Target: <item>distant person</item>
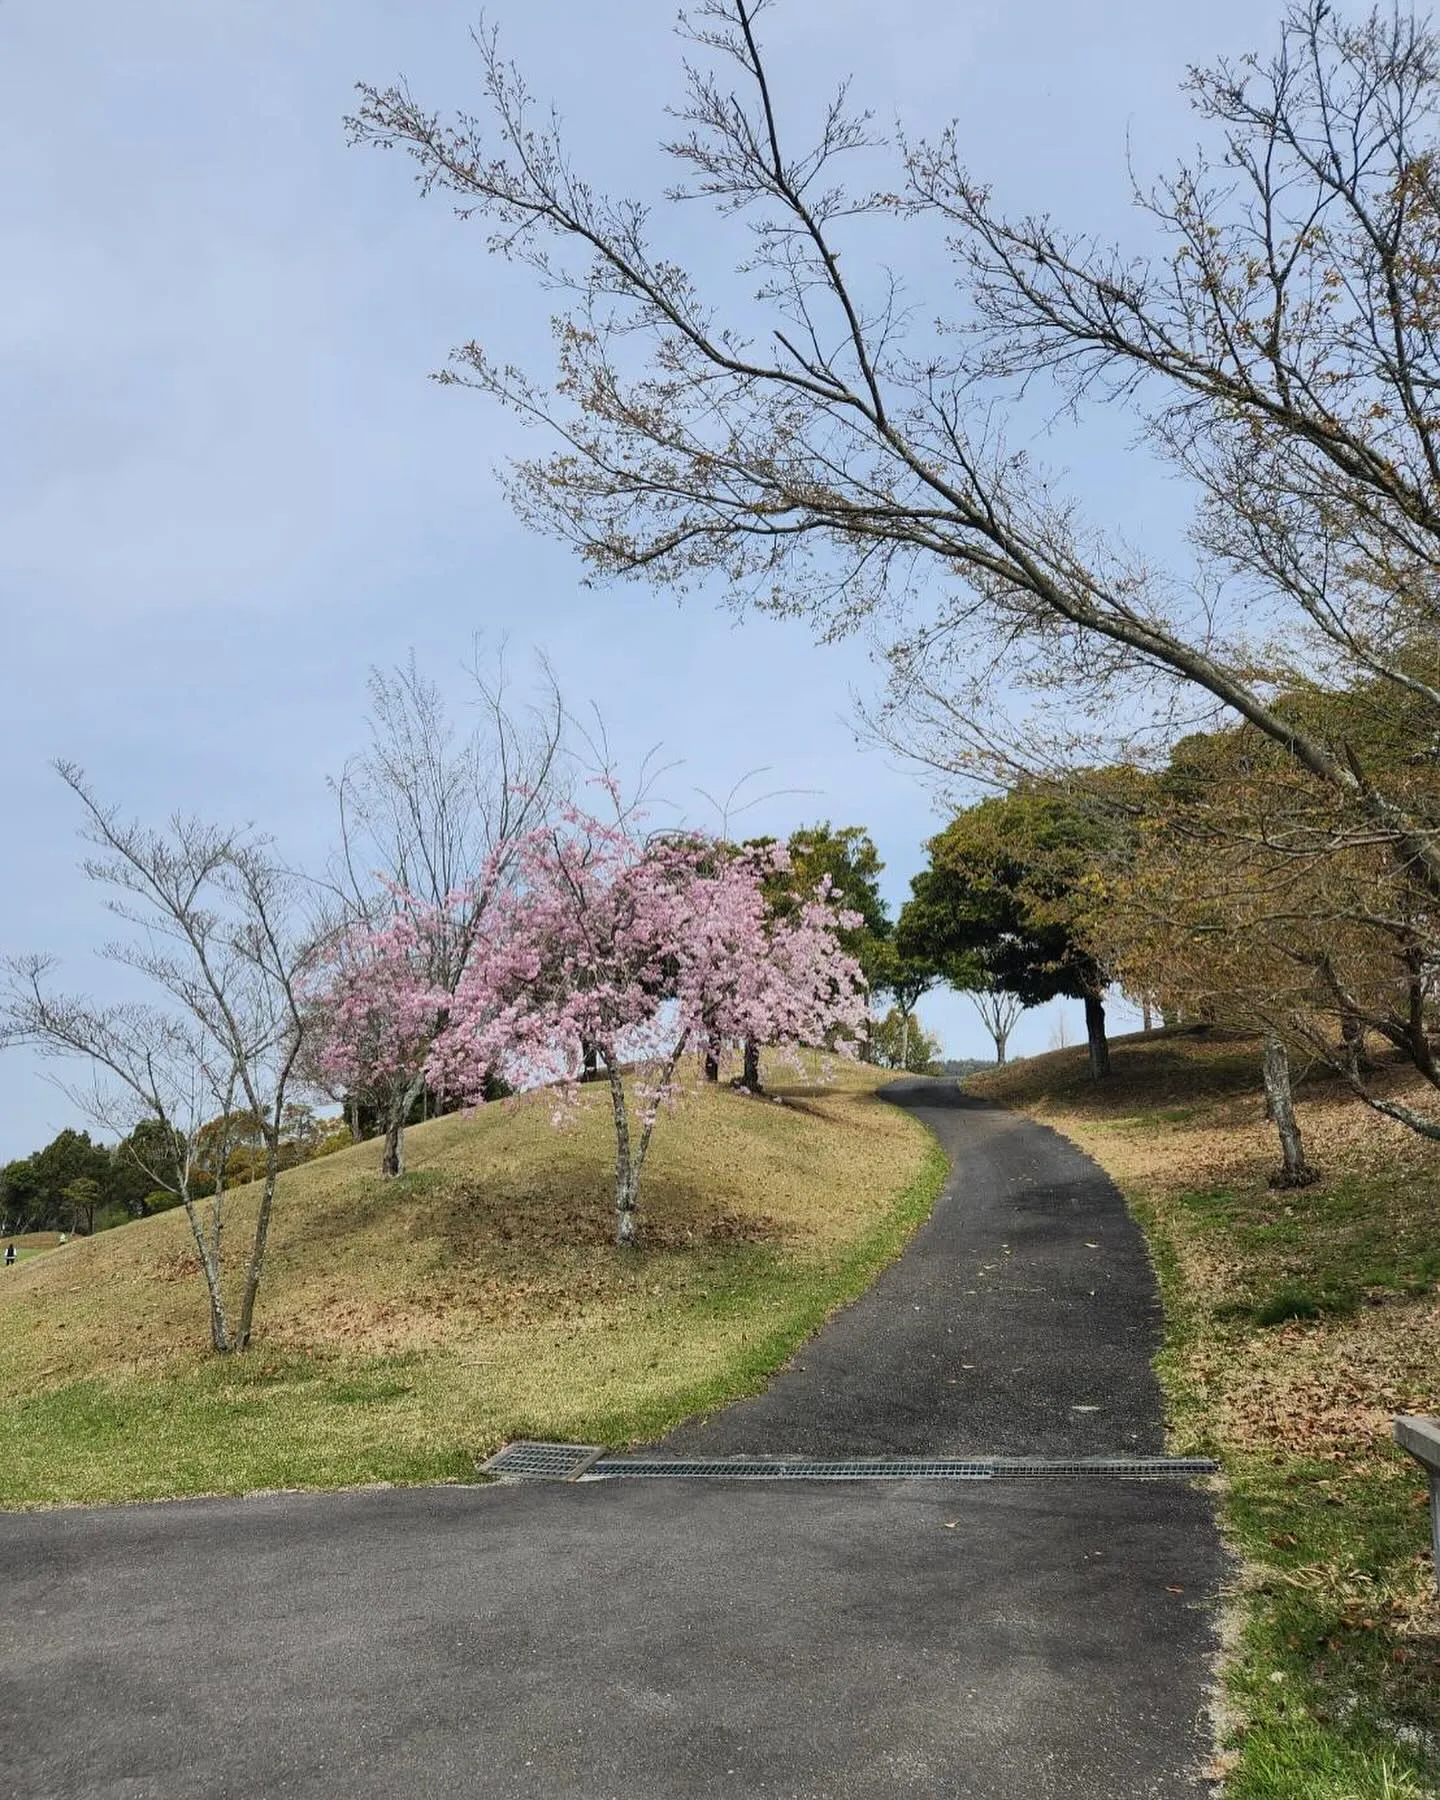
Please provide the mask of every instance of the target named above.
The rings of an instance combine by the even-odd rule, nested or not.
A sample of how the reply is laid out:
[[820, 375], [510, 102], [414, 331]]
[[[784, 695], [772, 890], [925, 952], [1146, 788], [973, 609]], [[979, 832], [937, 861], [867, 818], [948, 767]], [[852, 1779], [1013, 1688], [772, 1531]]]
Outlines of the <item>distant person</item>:
[[5, 1255], [5, 1265], [8, 1267], [14, 1265], [17, 1260], [17, 1254], [15, 1244], [12, 1242], [7, 1244]]

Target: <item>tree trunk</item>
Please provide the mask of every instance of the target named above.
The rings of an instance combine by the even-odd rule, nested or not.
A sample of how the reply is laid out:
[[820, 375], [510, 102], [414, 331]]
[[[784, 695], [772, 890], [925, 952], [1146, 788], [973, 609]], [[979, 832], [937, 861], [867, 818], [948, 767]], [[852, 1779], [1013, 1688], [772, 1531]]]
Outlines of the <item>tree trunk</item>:
[[1141, 1010], [1142, 1014], [1142, 1030], [1147, 1033], [1152, 1029], [1152, 1010], [1149, 998], [1142, 1000]]
[[408, 1084], [402, 1095], [397, 1097], [392, 1094], [390, 1109], [385, 1118], [381, 1171], [383, 1179], [399, 1178], [405, 1171], [404, 1138], [405, 1125], [413, 1105], [424, 1089], [423, 1075]]
[[218, 1229], [208, 1239], [198, 1214], [193, 1197], [188, 1191], [182, 1191], [181, 1198], [201, 1262], [206, 1285], [209, 1306], [212, 1347], [217, 1353], [228, 1354], [233, 1347], [221, 1290], [218, 1256]]
[[1304, 1187], [1318, 1178], [1306, 1162], [1300, 1129], [1295, 1117], [1288, 1055], [1284, 1044], [1275, 1035], [1267, 1035], [1264, 1045], [1262, 1068], [1268, 1115], [1275, 1123], [1282, 1149], [1283, 1162], [1281, 1170], [1271, 1177], [1270, 1186], [1280, 1188]]
[[1106, 1030], [1104, 1004], [1101, 995], [1087, 992], [1084, 997], [1084, 1004], [1091, 1078], [1099, 1081], [1110, 1074], [1110, 1056]]
[[1357, 1079], [1363, 1074], [1374, 1072], [1374, 1065], [1366, 1050], [1366, 1028], [1358, 1016], [1348, 1012], [1342, 1015], [1341, 1026], [1342, 1042], [1346, 1066], [1350, 1075]]
[[397, 1178], [404, 1174], [404, 1119], [391, 1116], [386, 1125], [382, 1155], [381, 1172], [383, 1178]]
[[582, 1041], [582, 1064], [581, 1079], [582, 1083], [598, 1081], [601, 1077], [597, 1045], [592, 1042]]
[[[636, 1246], [638, 1198], [642, 1173], [659, 1110], [658, 1104], [648, 1104], [644, 1113], [638, 1146], [632, 1143], [627, 1100], [620, 1065], [613, 1059], [613, 1049], [608, 1047], [604, 1053], [604, 1072], [609, 1084], [616, 1135], [616, 1242], [618, 1247], [629, 1248]], [[676, 1070], [686, 1052], [689, 1035], [688, 1027], [678, 1038], [659, 1083], [660, 1092], [668, 1092]]]
[[616, 1243], [618, 1247], [630, 1248], [636, 1245], [636, 1222], [638, 1175], [632, 1156], [627, 1103], [620, 1069], [606, 1060], [616, 1138], [615, 1201], [616, 1207]]
[[908, 1062], [910, 1027], [910, 1015], [908, 1011], [902, 1013], [902, 1026], [900, 1067], [902, 1072], [908, 1072]]
[[992, 1033], [995, 1044], [997, 1065], [1003, 1066], [1006, 1062], [1006, 1052], [1009, 1032], [996, 1031]]
[[718, 1034], [712, 1033], [707, 1036], [703, 1058], [704, 1081], [715, 1084], [719, 1080], [721, 1042]]
[[758, 1040], [752, 1037], [747, 1037], [744, 1044], [744, 1052], [742, 1084], [753, 1092], [762, 1092], [759, 1061], [760, 1047]]
[[248, 1350], [252, 1333], [253, 1314], [267, 1247], [268, 1233], [279, 1169], [278, 1122], [274, 1136], [267, 1148], [266, 1177], [247, 1266], [239, 1316], [234, 1339], [234, 1349], [240, 1353]]

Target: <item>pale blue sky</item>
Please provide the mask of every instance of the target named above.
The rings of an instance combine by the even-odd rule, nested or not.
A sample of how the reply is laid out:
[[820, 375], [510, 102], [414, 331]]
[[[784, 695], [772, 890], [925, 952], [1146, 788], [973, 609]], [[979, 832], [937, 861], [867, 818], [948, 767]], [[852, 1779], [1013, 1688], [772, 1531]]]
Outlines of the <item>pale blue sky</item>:
[[[746, 825], [778, 831], [821, 816], [873, 830], [897, 904], [939, 819], [913, 772], [854, 747], [848, 693], [875, 680], [862, 645], [815, 649], [801, 627], [748, 621], [638, 588], [584, 590], [572, 555], [523, 532], [508, 514], [491, 472], [519, 440], [516, 427], [478, 396], [427, 382], [454, 343], [476, 336], [509, 357], [544, 357], [544, 310], [524, 277], [485, 258], [481, 230], [418, 198], [400, 157], [346, 149], [341, 121], [356, 81], [406, 78], [429, 105], [478, 105], [469, 0], [73, 0], [0, 3], [0, 211], [0, 615], [7, 682], [0, 728], [6, 880], [0, 886], [0, 949], [59, 951], [74, 983], [87, 982], [106, 920], [76, 867], [75, 813], [47, 765], [57, 755], [84, 763], [100, 792], [152, 817], [180, 808], [265, 824], [299, 860], [321, 861], [332, 823], [325, 781], [360, 738], [366, 668], [417, 652], [424, 668], [461, 693], [460, 666], [475, 630], [546, 650], [572, 703], [597, 700], [623, 758], [664, 743], [675, 799], [724, 790], [757, 761], [771, 766], [766, 785], [814, 791], [747, 814]], [[1013, 202], [1107, 230], [1126, 228], [1126, 138], [1141, 169], [1190, 148], [1197, 128], [1177, 88], [1187, 62], [1267, 43], [1279, 4], [1218, 0], [1196, 9], [1120, 0], [1101, 6], [891, 0], [882, 28], [861, 0], [785, 0], [767, 26], [782, 97], [811, 98], [853, 71], [856, 98], [920, 131], [959, 117], [972, 166]], [[489, 13], [538, 93], [555, 96], [577, 154], [610, 185], [651, 191], [679, 63], [669, 0], [496, 0]], [[1111, 431], [1088, 440], [1075, 483], [1106, 517], [1166, 535], [1180, 523], [1177, 496]], [[29, 1152], [73, 1115], [25, 1056], [0, 1058], [0, 1159]], [[954, 1055], [989, 1046], [965, 1003], [950, 997], [921, 1009]], [[699, 211], [677, 223], [675, 247], [705, 268], [712, 235]], [[1046, 1048], [1055, 1023], [1048, 1012], [1025, 1021], [1014, 1048]], [[905, 270], [937, 310], [945, 301], [941, 267]]]

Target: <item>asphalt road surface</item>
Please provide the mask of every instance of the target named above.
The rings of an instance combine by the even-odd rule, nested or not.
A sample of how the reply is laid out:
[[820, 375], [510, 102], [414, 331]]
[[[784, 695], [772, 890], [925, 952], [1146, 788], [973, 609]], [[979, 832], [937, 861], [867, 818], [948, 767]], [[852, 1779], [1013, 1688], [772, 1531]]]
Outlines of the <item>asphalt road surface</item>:
[[[1214, 1647], [1212, 1601], [1225, 1569], [1207, 1495], [1187, 1485], [1131, 1482], [764, 1484], [623, 1481], [266, 1497], [0, 1516], [0, 1794], [17, 1799], [300, 1796], [322, 1800], [415, 1800], [458, 1795], [599, 1800], [724, 1795], [824, 1800], [1176, 1800], [1208, 1794], [1206, 1704]], [[1155, 1290], [1139, 1237], [1105, 1176], [1056, 1135], [931, 1083], [895, 1091], [939, 1132], [957, 1167], [932, 1220], [873, 1290], [808, 1345], [765, 1395], [674, 1433], [666, 1453], [1090, 1455], [1160, 1451], [1160, 1396], [1148, 1364], [1160, 1330]]]

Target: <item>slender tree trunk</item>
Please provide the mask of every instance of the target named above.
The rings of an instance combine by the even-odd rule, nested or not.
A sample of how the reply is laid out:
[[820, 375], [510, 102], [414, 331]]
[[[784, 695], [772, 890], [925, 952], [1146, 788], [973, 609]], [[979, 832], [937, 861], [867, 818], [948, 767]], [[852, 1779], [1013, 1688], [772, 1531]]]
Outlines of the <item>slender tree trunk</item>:
[[398, 1098], [392, 1095], [390, 1110], [386, 1116], [381, 1171], [383, 1179], [397, 1178], [405, 1173], [404, 1138], [405, 1125], [411, 1110], [424, 1088], [423, 1075], [410, 1082]]
[[1003, 1066], [1006, 1062], [1006, 1056], [1008, 1037], [1008, 1032], [996, 1030], [992, 1034], [995, 1044], [997, 1065]]
[[[267, 1123], [265, 1179], [246, 1271], [239, 1317], [235, 1333], [235, 1349], [240, 1352], [248, 1350], [251, 1339], [254, 1308], [266, 1255], [269, 1229], [280, 1168], [281, 1146], [281, 1106], [277, 1100], [275, 1114]], [[401, 1114], [402, 1121], [407, 1114], [414, 1095], [412, 1090]]]
[[703, 1058], [704, 1079], [709, 1083], [715, 1083], [719, 1080], [721, 1041], [718, 1033], [710, 1033], [706, 1040]]
[[[631, 1136], [628, 1106], [620, 1065], [607, 1051], [603, 1056], [604, 1070], [609, 1083], [616, 1136], [616, 1242], [618, 1247], [631, 1248], [636, 1245], [638, 1200], [642, 1173], [659, 1110], [657, 1104], [647, 1107], [638, 1144], [634, 1144]], [[686, 1049], [689, 1034], [682, 1032], [671, 1054], [659, 1084], [662, 1091], [668, 1089]]]
[[393, 1114], [387, 1119], [382, 1154], [381, 1173], [383, 1178], [397, 1178], [404, 1174], [404, 1115], [397, 1116]]
[[1097, 1080], [1107, 1077], [1110, 1072], [1110, 1056], [1106, 1030], [1104, 1004], [1101, 995], [1087, 992], [1084, 996], [1084, 1004], [1091, 1078]]
[[1430, 1040], [1425, 1013], [1426, 985], [1423, 968], [1423, 959], [1419, 951], [1409, 951], [1406, 957], [1412, 971], [1409, 987], [1409, 1018], [1408, 1045], [1410, 1056], [1416, 1067], [1432, 1085], [1440, 1086], [1440, 1070], [1437, 1066]]
[[581, 1082], [597, 1082], [601, 1077], [598, 1049], [593, 1042], [584, 1041], [582, 1045], [582, 1063]]
[[607, 1058], [606, 1062], [616, 1137], [615, 1201], [616, 1207], [616, 1244], [623, 1248], [635, 1247], [636, 1239], [636, 1222], [638, 1174], [632, 1159], [627, 1101], [620, 1069]]
[[908, 1072], [908, 1061], [910, 1030], [910, 1012], [905, 1010], [902, 1014], [902, 1025], [900, 1067], [902, 1072]]
[[[201, 1262], [208, 1298], [212, 1347], [217, 1353], [226, 1354], [232, 1349], [231, 1333], [221, 1290], [218, 1251], [219, 1237], [218, 1224], [212, 1224], [211, 1232], [207, 1234], [186, 1181], [181, 1198]], [[217, 1193], [213, 1203], [217, 1208], [223, 1196]]]
[[754, 1093], [762, 1091], [759, 1060], [760, 1052], [760, 1043], [755, 1037], [746, 1037], [744, 1046], [742, 1084]]
[[1262, 1067], [1268, 1114], [1275, 1124], [1282, 1150], [1282, 1168], [1271, 1180], [1270, 1186], [1284, 1188], [1307, 1186], [1318, 1177], [1306, 1162], [1300, 1128], [1295, 1117], [1289, 1061], [1285, 1046], [1277, 1036], [1270, 1034], [1265, 1037]]
[[1152, 1010], [1149, 998], [1144, 998], [1141, 1006], [1142, 1016], [1142, 1030], [1147, 1033], [1152, 1029]]

